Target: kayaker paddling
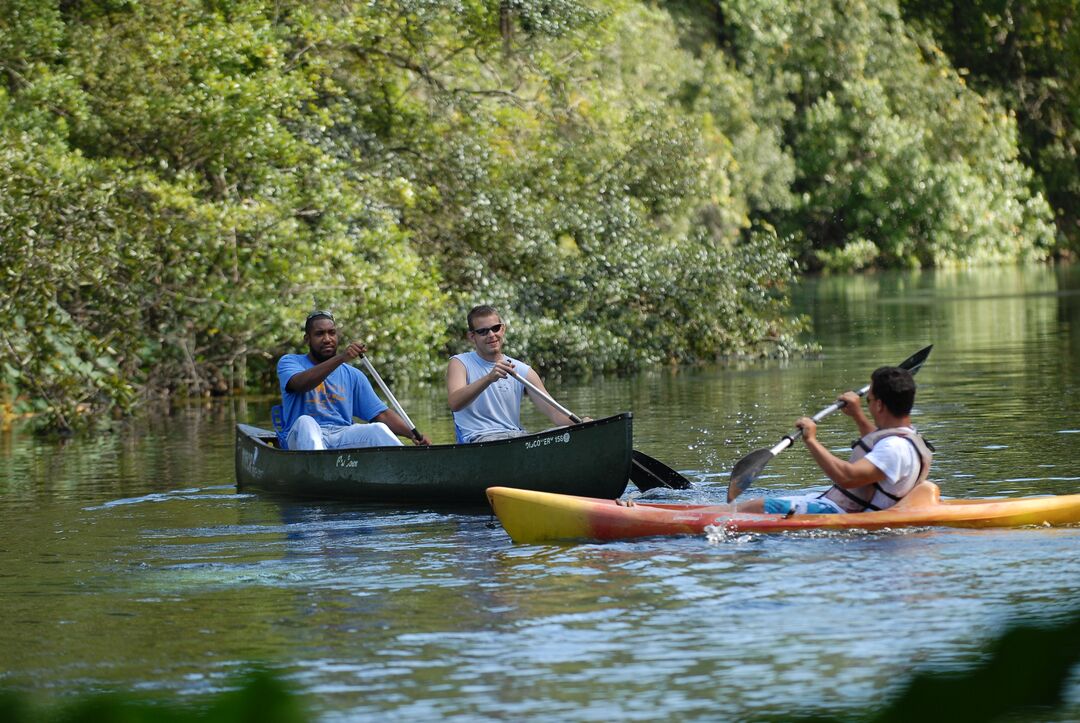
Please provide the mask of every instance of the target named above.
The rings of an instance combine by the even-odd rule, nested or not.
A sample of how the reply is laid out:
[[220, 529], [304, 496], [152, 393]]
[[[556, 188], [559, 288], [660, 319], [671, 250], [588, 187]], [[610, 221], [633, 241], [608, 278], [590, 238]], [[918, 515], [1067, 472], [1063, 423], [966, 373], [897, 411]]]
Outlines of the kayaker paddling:
[[768, 497], [755, 499], [737, 505], [738, 512], [761, 512], [777, 514], [828, 514], [884, 510], [892, 506], [928, 477], [933, 452], [911, 424], [910, 414], [914, 404], [916, 388], [911, 371], [898, 367], [881, 367], [873, 372], [866, 400], [872, 421], [863, 412], [859, 395], [853, 391], [841, 395], [838, 400], [844, 404], [840, 410], [853, 419], [861, 435], [849, 460], [836, 457], [816, 439], [817, 424], [810, 417], [802, 417], [794, 423], [802, 432], [803, 441], [815, 461], [834, 484], [826, 493], [789, 497]]

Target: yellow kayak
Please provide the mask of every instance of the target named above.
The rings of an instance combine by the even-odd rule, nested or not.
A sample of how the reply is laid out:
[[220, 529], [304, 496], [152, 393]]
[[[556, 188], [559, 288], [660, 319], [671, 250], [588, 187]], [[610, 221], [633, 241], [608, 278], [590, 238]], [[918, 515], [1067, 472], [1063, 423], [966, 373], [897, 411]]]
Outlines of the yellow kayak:
[[668, 535], [703, 534], [706, 527], [714, 526], [732, 531], [771, 532], [802, 530], [880, 529], [913, 526], [942, 526], [978, 528], [1073, 524], [1080, 522], [1080, 494], [1057, 496], [994, 499], [942, 500], [937, 485], [927, 482], [920, 485], [893, 507], [883, 511], [842, 514], [812, 514], [787, 516], [771, 514], [732, 513], [730, 505], [687, 505], [646, 503], [590, 498], [501, 487], [487, 488], [487, 496], [493, 510], [512, 539], [519, 543], [571, 540], [613, 540]]

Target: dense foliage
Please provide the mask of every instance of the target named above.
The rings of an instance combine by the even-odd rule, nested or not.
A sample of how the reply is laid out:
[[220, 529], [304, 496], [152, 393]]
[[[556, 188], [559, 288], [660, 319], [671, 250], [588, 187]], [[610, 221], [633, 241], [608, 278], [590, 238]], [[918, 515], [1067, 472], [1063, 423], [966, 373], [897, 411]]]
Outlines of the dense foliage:
[[1080, 68], [1080, 0], [1029, 0], [1019, 3], [996, 0], [902, 0], [903, 15], [913, 24], [926, 29], [961, 72], [982, 92], [999, 97], [1016, 117], [1021, 137], [1020, 147], [1022, 158], [1035, 171], [1041, 188], [1052, 204], [1063, 246], [1074, 255], [1080, 250]]
[[812, 265], [842, 269], [869, 266], [942, 266], [960, 261], [996, 262], [1045, 257], [1054, 242], [1046, 200], [1030, 190], [1031, 172], [1019, 161], [1015, 122], [1001, 107], [973, 92], [932, 43], [905, 26], [894, 3], [884, 0], [815, 0], [804, 3], [733, 0], [725, 5], [725, 43], [779, 122], [796, 167], [795, 202], [775, 216], [777, 226], [794, 241], [795, 250]]
[[221, 393], [274, 386], [272, 360], [299, 345], [299, 321], [310, 307], [333, 308], [349, 337], [365, 339], [389, 376], [438, 374], [447, 353], [460, 350], [464, 311], [475, 302], [494, 303], [510, 323], [512, 350], [543, 368], [582, 372], [793, 350], [800, 324], [787, 308], [786, 285], [798, 268], [942, 264], [1044, 257], [1053, 247], [1051, 214], [1021, 158], [1015, 121], [997, 101], [974, 93], [926, 33], [905, 25], [894, 0], [743, 0], [646, 3], [628, 0], [399, 0], [379, 4], [315, 0], [7, 0], [0, 8], [0, 383], [7, 410], [31, 406], [54, 426], [71, 428], [152, 395]]

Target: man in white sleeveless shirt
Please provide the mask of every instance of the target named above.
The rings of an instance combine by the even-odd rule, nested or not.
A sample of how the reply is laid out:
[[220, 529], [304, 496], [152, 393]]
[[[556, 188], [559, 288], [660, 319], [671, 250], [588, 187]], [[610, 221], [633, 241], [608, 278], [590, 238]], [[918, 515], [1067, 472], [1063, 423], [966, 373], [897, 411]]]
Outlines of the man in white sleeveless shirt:
[[527, 395], [539, 409], [558, 427], [574, 423], [568, 417], [534, 394], [509, 374], [512, 370], [546, 393], [543, 382], [531, 366], [503, 354], [503, 344], [507, 327], [494, 307], [481, 305], [470, 310], [467, 317], [469, 339], [475, 350], [451, 357], [447, 371], [448, 402], [453, 414], [458, 442], [470, 443], [510, 438], [527, 434], [520, 421], [520, 407], [523, 396]]
[[873, 423], [863, 413], [860, 396], [851, 390], [838, 398], [845, 403], [841, 410], [854, 420], [861, 437], [855, 444], [850, 460], [844, 460], [832, 454], [816, 439], [816, 423], [808, 417], [799, 418], [795, 423], [803, 432], [803, 440], [812, 457], [834, 484], [825, 493], [791, 497], [767, 497], [751, 500], [738, 506], [739, 512], [761, 512], [781, 514], [834, 513], [860, 512], [886, 509], [907, 495], [915, 485], [927, 479], [932, 458], [931, 449], [911, 425], [910, 413], [913, 407], [916, 389], [913, 377], [908, 370], [897, 367], [882, 367], [874, 371], [866, 401]]

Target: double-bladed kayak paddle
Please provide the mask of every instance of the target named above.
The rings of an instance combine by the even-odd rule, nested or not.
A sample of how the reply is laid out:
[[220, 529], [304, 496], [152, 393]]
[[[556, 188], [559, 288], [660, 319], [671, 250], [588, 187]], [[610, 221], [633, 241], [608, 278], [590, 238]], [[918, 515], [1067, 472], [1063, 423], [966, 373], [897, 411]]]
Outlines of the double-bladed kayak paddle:
[[[801, 438], [803, 430], [799, 427], [794, 433], [785, 436], [773, 447], [759, 449], [745, 456], [736, 463], [732, 471], [727, 494], [728, 504], [733, 501], [750, 486], [768, 462]], [[897, 366], [916, 374], [931, 352], [933, 345], [929, 345], [906, 359]], [[842, 408], [845, 403], [838, 400], [816, 414], [811, 418], [815, 423]], [[870, 384], [856, 391], [860, 397], [865, 396], [870, 389]]]

